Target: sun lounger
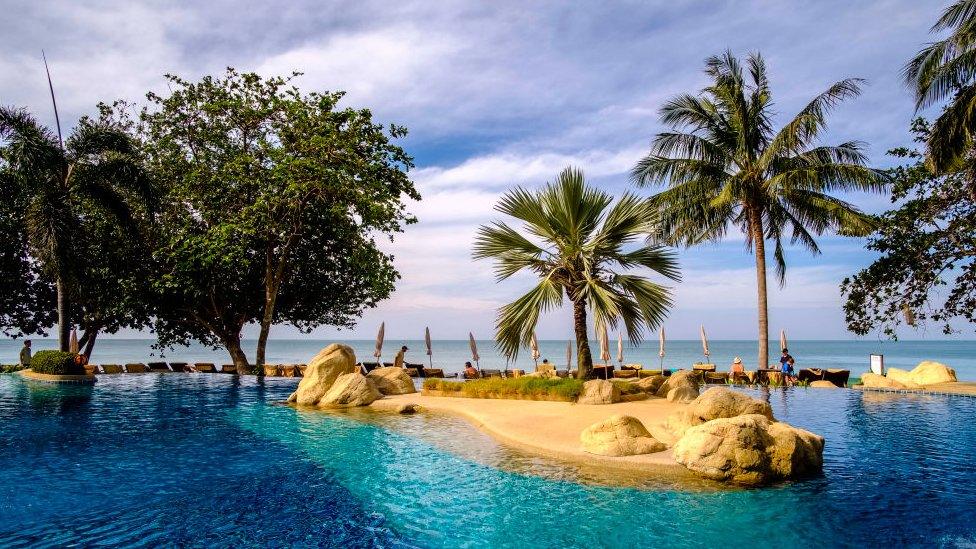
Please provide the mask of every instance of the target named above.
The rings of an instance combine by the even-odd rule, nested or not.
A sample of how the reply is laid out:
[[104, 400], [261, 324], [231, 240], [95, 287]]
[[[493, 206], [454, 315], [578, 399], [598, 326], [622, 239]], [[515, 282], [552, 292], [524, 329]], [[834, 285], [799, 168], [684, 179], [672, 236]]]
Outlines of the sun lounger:
[[166, 362], [148, 362], [147, 365], [150, 371], [169, 371], [169, 368]]
[[429, 378], [444, 378], [445, 376], [444, 370], [439, 368], [424, 368], [424, 377]]
[[296, 367], [298, 370], [300, 376], [304, 377], [304, 375], [307, 369], [307, 364], [297, 364]]
[[363, 368], [365, 374], [381, 366], [378, 362], [363, 362], [359, 365]]
[[87, 375], [93, 375], [98, 373], [98, 365], [87, 364], [83, 366]]
[[[731, 381], [736, 384], [752, 384], [754, 381], [754, 372], [746, 372], [735, 372], [730, 374]], [[753, 373], [753, 377], [749, 376]]]
[[537, 364], [535, 367], [535, 372], [551, 372], [556, 370], [555, 366], [551, 364]]
[[419, 373], [417, 369], [415, 368], [405, 368], [406, 373], [411, 377], [414, 378], [419, 377]]
[[823, 380], [824, 379], [839, 387], [846, 387], [850, 374], [850, 370], [836, 369], [826, 369]]
[[729, 380], [729, 372], [704, 372], [704, 382], [707, 384], [726, 384]]
[[395, 365], [394, 363], [390, 362], [383, 362], [383, 366], [386, 367], [394, 367]]
[[623, 369], [613, 372], [613, 378], [619, 379], [634, 378], [638, 378], [639, 374], [639, 370], [633, 369]]
[[102, 364], [101, 367], [103, 374], [118, 374], [123, 373], [123, 366], [116, 364]]
[[502, 377], [502, 371], [495, 369], [481, 369], [481, 377], [483, 378], [498, 377]]
[[271, 377], [280, 375], [278, 365], [270, 365], [266, 364], [263, 368], [265, 376], [271, 376]]
[[462, 379], [476, 379], [481, 378], [480, 373], [476, 373], [473, 375], [469, 375], [466, 373], [462, 372]]
[[145, 373], [149, 371], [146, 365], [142, 363], [131, 363], [125, 365], [125, 369], [126, 373]]
[[237, 372], [237, 367], [233, 364], [222, 364], [220, 372], [223, 373], [236, 374]]
[[194, 368], [199, 372], [212, 373], [216, 372], [216, 368], [215, 364], [211, 363], [195, 363]]
[[594, 378], [603, 379], [609, 379], [614, 377], [614, 371], [615, 367], [611, 365], [594, 365], [592, 370]]
[[292, 364], [285, 365], [281, 365], [279, 368], [280, 375], [284, 377], [296, 377], [296, 373], [297, 369], [296, 365]]
[[183, 362], [172, 362], [168, 364], [170, 365], [171, 371], [176, 372], [184, 372], [189, 363]]
[[520, 369], [514, 369], [512, 370], [508, 370], [507, 373], [510, 377], [516, 378], [521, 377], [525, 375], [525, 371]]

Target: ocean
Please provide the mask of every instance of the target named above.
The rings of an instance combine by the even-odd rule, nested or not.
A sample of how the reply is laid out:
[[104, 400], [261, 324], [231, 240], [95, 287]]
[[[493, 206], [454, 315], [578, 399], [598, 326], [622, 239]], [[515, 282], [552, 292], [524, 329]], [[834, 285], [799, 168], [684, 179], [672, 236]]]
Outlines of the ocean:
[[[883, 354], [886, 366], [910, 369], [923, 360], [936, 360], [955, 368], [960, 380], [976, 380], [976, 341], [955, 340], [937, 341], [913, 341], [865, 340], [831, 341], [798, 340], [789, 342], [790, 352], [796, 359], [798, 368], [840, 368], [852, 370], [852, 376], [868, 370], [870, 354]], [[153, 360], [228, 363], [231, 359], [224, 350], [195, 345], [160, 352], [153, 348], [154, 339], [106, 339], [98, 340], [90, 361], [94, 364], [138, 362]], [[451, 372], [459, 371], [471, 355], [468, 340], [436, 340], [432, 342], [432, 355], [427, 357], [423, 341], [388, 338], [384, 345], [382, 361], [391, 361], [401, 345], [408, 345], [407, 362], [422, 363]], [[268, 363], [304, 363], [334, 340], [310, 339], [274, 339], [268, 342], [267, 359]], [[727, 369], [736, 356], [741, 356], [748, 369], [754, 368], [758, 345], [753, 341], [714, 340], [709, 342], [710, 358], [721, 369]], [[689, 368], [693, 363], [705, 360], [700, 341], [694, 340], [667, 341], [663, 367], [672, 369]], [[481, 368], [518, 368], [532, 371], [534, 364], [529, 350], [525, 349], [514, 362], [508, 362], [495, 348], [493, 341], [477, 341]], [[641, 363], [648, 368], [659, 368], [658, 343], [656, 339], [634, 348], [624, 341], [624, 363]], [[539, 342], [541, 355], [562, 369], [566, 363], [567, 340], [544, 340]], [[2, 339], [0, 343], [0, 364], [17, 363], [21, 341]], [[347, 340], [343, 341], [354, 349], [359, 360], [373, 360], [374, 340]], [[33, 339], [33, 350], [56, 348], [56, 341], [52, 339]], [[779, 341], [770, 341], [771, 361], [777, 360]], [[254, 340], [244, 342], [246, 354], [253, 359]], [[595, 362], [600, 362], [598, 343], [591, 341]], [[611, 363], [616, 364], [616, 340], [611, 345]]]

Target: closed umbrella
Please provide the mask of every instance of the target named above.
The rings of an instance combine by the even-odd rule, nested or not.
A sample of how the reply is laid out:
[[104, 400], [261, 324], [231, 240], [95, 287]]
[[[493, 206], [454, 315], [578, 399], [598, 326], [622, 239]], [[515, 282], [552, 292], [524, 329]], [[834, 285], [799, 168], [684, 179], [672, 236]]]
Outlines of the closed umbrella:
[[478, 354], [477, 345], [476, 341], [471, 332], [469, 332], [469, 344], [472, 355], [472, 359], [474, 360], [480, 373], [480, 364], [479, 362], [480, 358]]
[[77, 332], [78, 331], [73, 327], [70, 335], [69, 348], [70, 353], [79, 353], [79, 344]]
[[623, 345], [622, 334], [618, 331], [617, 352], [617, 360], [621, 367], [623, 366], [624, 357], [623, 352]]
[[533, 332], [530, 343], [531, 353], [533, 359], [537, 368], [538, 365], [538, 360], [541, 355], [538, 347], [538, 343], [537, 338], [535, 333]]
[[788, 348], [786, 334], [785, 330], [781, 330], [780, 337], [780, 345], [781, 351], [782, 351]]
[[700, 330], [700, 334], [703, 351], [707, 364], [710, 353], [707, 338], [703, 325], [701, 325]]
[[663, 374], [663, 360], [665, 356], [665, 343], [666, 339], [664, 327], [662, 326], [659, 333], [659, 349], [660, 365], [662, 376]]
[[567, 344], [567, 352], [566, 356], [567, 364], [567, 371], [572, 371], [573, 369], [572, 365], [573, 349], [573, 342], [569, 341]]
[[432, 345], [429, 327], [425, 327], [425, 338], [426, 354], [428, 354], [430, 367], [433, 368], [432, 363]]
[[601, 352], [600, 357], [602, 361], [604, 361], [605, 365], [609, 365], [609, 361], [611, 357], [609, 349], [608, 335], [605, 323], [600, 323], [600, 346]]
[[380, 359], [382, 354], [382, 350], [385, 334], [385, 322], [382, 322], [380, 327], [376, 338], [375, 349], [373, 355], [377, 360], [378, 366], [382, 366]]

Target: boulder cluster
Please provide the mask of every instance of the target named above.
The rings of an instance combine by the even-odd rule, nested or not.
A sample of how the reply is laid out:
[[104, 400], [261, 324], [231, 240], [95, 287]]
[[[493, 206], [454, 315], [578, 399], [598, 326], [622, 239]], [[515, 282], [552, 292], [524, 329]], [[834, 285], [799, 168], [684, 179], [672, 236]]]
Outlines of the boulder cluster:
[[[666, 425], [656, 431], [656, 439], [637, 418], [617, 414], [584, 430], [580, 438], [584, 451], [597, 455], [622, 456], [656, 453], [671, 448], [676, 461], [690, 470], [706, 478], [746, 485], [757, 485], [819, 473], [822, 469], [823, 437], [775, 420], [770, 405], [745, 394], [722, 387], [714, 387], [693, 398], [687, 406], [668, 417]], [[692, 376], [689, 383], [679, 378], [669, 387], [661, 382], [657, 395], [677, 395], [681, 391], [699, 390]]]
[[943, 364], [932, 361], [923, 361], [910, 371], [897, 368], [888, 368], [885, 377], [871, 372], [862, 374], [861, 381], [865, 388], [911, 389], [920, 389], [929, 385], [953, 382], [957, 381], [955, 370]]
[[319, 352], [309, 363], [304, 375], [295, 392], [291, 394], [287, 402], [303, 405], [331, 408], [341, 408], [366, 406], [385, 395], [406, 394], [416, 392], [412, 379], [402, 368], [389, 367], [379, 368], [371, 371], [365, 376], [360, 373], [356, 363], [356, 357], [351, 347], [340, 344], [331, 344]]

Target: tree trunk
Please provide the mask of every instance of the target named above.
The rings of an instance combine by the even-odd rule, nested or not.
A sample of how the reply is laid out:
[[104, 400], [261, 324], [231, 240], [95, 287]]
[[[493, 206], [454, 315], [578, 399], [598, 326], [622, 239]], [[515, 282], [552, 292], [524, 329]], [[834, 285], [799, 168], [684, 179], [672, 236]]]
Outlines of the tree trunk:
[[756, 263], [758, 299], [758, 335], [759, 367], [766, 369], [769, 365], [768, 345], [769, 341], [768, 326], [768, 306], [766, 272], [766, 262], [764, 242], [763, 224], [761, 214], [752, 209], [749, 213]]
[[244, 371], [249, 364], [245, 354], [242, 349], [239, 336], [225, 336], [225, 346], [229, 353], [239, 375], [244, 373]]
[[263, 375], [263, 367], [265, 363], [266, 351], [266, 346], [275, 310], [278, 293], [285, 276], [290, 249], [298, 239], [298, 233], [294, 232], [288, 239], [282, 248], [280, 257], [276, 261], [270, 248], [266, 250], [265, 293], [265, 299], [264, 312], [260, 324], [260, 330], [257, 343], [255, 364], [259, 367], [259, 375]]
[[99, 328], [87, 328], [81, 340], [83, 343], [83, 348], [82, 353], [90, 360], [92, 354], [96, 339], [99, 333]]
[[67, 291], [63, 280], [61, 276], [57, 276], [56, 281], [57, 302], [58, 324], [58, 342], [60, 351], [65, 352], [69, 351], [71, 326], [70, 321], [70, 312]]
[[592, 357], [588, 342], [586, 302], [584, 298], [574, 302], [574, 327], [577, 345], [577, 362], [578, 366], [577, 379], [586, 379], [591, 375], [593, 364]]

